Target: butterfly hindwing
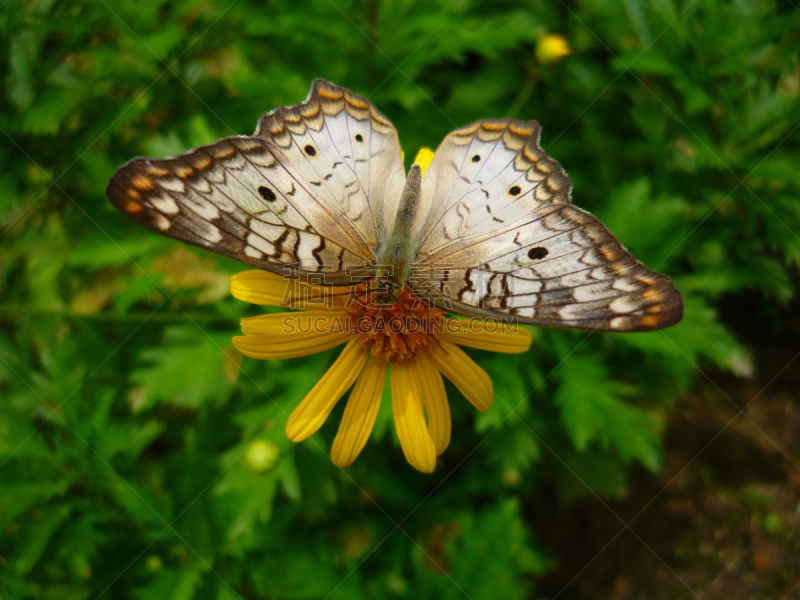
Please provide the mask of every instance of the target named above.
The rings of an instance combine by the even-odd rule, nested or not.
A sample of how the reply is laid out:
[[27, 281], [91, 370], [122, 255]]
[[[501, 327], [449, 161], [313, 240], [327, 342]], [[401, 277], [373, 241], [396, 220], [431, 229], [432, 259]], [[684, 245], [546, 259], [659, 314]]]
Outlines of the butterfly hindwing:
[[[675, 323], [683, 316], [680, 296], [668, 277], [656, 273], [635, 260], [599, 220], [571, 204], [571, 181], [558, 163], [547, 156], [538, 145], [539, 124], [505, 120], [483, 120], [450, 134], [443, 142], [423, 180], [421, 205], [430, 207], [428, 214], [414, 222], [419, 235], [417, 258], [419, 293], [454, 312], [468, 316], [515, 316], [521, 323], [588, 330], [635, 331], [658, 329]], [[437, 196], [448, 198], [440, 204]]]
[[[389, 176], [375, 177], [373, 172], [400, 173], [397, 196], [402, 188], [402, 159], [395, 129], [369, 102], [343, 89], [318, 79], [304, 104], [277, 109], [261, 118], [255, 136], [226, 138], [179, 156], [161, 160], [136, 158], [117, 170], [106, 191], [113, 204], [130, 217], [153, 230], [264, 269], [282, 273], [291, 265], [300, 278], [311, 273], [326, 273], [325, 280], [334, 284], [351, 283], [351, 269], [374, 263], [385, 201], [392, 203]], [[354, 134], [364, 139], [367, 155], [374, 154], [374, 160], [362, 159], [348, 143], [348, 127], [363, 133]], [[369, 197], [364, 190], [374, 190]]]

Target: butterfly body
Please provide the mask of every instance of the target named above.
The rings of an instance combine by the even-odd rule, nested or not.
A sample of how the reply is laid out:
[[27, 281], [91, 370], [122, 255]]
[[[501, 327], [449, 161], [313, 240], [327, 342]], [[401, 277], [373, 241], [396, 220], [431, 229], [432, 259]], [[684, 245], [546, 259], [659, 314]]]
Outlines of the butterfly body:
[[376, 269], [378, 277], [386, 279], [392, 291], [392, 300], [397, 297], [405, 284], [409, 281], [410, 267], [414, 262], [410, 237], [414, 219], [417, 213], [420, 195], [421, 181], [422, 176], [420, 166], [415, 163], [410, 171], [402, 192], [396, 217], [393, 231], [384, 241], [378, 254]]
[[273, 110], [261, 118], [254, 135], [227, 138], [162, 161], [137, 158], [117, 170], [106, 191], [112, 202], [133, 219], [155, 231], [261, 268], [314, 282], [343, 286], [374, 278], [384, 301], [396, 299], [407, 285], [432, 305], [469, 317], [514, 317], [522, 323], [589, 330], [642, 331], [670, 326], [682, 318], [682, 299], [669, 279], [638, 263], [598, 219], [571, 204], [572, 184], [564, 170], [539, 147], [539, 124], [508, 119], [484, 119], [450, 133], [442, 142], [424, 176], [415, 165], [406, 178], [397, 134], [391, 123], [367, 99], [323, 80], [316, 80], [305, 103]]

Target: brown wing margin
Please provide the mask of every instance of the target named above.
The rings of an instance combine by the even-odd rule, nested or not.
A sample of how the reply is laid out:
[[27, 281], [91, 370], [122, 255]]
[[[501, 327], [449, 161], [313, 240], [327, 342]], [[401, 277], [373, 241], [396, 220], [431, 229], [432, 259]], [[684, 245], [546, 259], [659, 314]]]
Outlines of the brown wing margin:
[[177, 156], [158, 160], [137, 157], [120, 167], [113, 175], [106, 189], [106, 193], [112, 204], [134, 221], [153, 231], [256, 266], [267, 268], [262, 262], [244, 255], [246, 225], [218, 211], [211, 224], [207, 216], [203, 216], [183, 205], [175, 195], [178, 189], [190, 189], [201, 183], [215, 160], [232, 157], [238, 153], [253, 153], [256, 149], [247, 137], [235, 136], [204, 145]]
[[396, 135], [396, 131], [390, 121], [369, 100], [342, 87], [323, 79], [319, 78], [313, 81], [309, 94], [303, 103], [282, 107], [278, 107], [263, 115], [259, 120], [254, 137], [269, 137], [279, 145], [285, 147], [291, 145], [291, 131], [297, 128], [305, 129], [302, 123], [314, 129], [316, 123], [320, 123], [324, 115], [337, 115], [343, 108], [352, 116], [360, 120], [371, 118], [374, 127], [382, 133]]

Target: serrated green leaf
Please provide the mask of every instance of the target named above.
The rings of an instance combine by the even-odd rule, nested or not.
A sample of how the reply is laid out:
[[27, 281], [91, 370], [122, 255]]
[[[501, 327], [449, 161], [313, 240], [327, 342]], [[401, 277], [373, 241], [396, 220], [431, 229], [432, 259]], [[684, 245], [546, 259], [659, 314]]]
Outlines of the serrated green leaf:
[[462, 598], [464, 590], [469, 590], [469, 595], [476, 600], [490, 599], [515, 600], [527, 597], [527, 586], [524, 576], [544, 572], [551, 564], [547, 557], [537, 548], [531, 544], [527, 529], [521, 518], [518, 503], [515, 499], [508, 499], [476, 514], [464, 513], [457, 516], [451, 526], [440, 529], [445, 537], [443, 541], [447, 549], [446, 566], [423, 545], [418, 545], [412, 550], [419, 583], [415, 591], [418, 597], [429, 598]]
[[162, 598], [166, 600], [192, 600], [195, 596], [197, 590], [201, 583], [202, 573], [205, 569], [199, 565], [192, 565], [191, 567], [178, 570], [163, 570], [148, 585], [140, 587], [135, 590], [135, 597], [141, 600], [150, 600], [156, 598]]
[[565, 360], [558, 372], [560, 382], [554, 400], [561, 410], [561, 418], [573, 443], [578, 450], [586, 450], [591, 442], [599, 442], [603, 447], [613, 446], [625, 462], [636, 460], [655, 471], [660, 463], [660, 454], [656, 423], [647, 413], [624, 402], [622, 398], [630, 396], [635, 388], [610, 379], [605, 369], [594, 360], [583, 356], [572, 356]]
[[198, 327], [183, 326], [168, 329], [166, 342], [163, 346], [142, 351], [141, 358], [148, 366], [136, 371], [131, 378], [134, 383], [143, 387], [147, 399], [139, 406], [140, 410], [157, 402], [169, 402], [189, 408], [196, 408], [209, 401], [222, 402], [234, 383], [225, 376], [226, 350], [230, 344], [230, 336], [225, 334], [209, 333]]
[[44, 552], [51, 538], [55, 532], [69, 516], [72, 509], [68, 504], [62, 504], [49, 510], [47, 515], [42, 518], [39, 523], [35, 523], [35, 527], [30, 527], [24, 543], [14, 557], [12, 568], [16, 574], [21, 575], [27, 574], [36, 564]]

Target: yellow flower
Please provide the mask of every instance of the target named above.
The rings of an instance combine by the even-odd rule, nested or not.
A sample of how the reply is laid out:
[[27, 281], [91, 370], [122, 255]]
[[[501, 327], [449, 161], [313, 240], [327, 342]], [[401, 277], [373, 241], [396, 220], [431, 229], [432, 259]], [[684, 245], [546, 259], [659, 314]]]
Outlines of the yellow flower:
[[565, 56], [570, 54], [570, 49], [567, 40], [562, 36], [555, 34], [550, 34], [542, 37], [537, 43], [535, 51], [536, 57], [540, 63], [545, 64], [556, 62]]
[[[291, 414], [286, 425], [286, 436], [294, 442], [302, 441], [317, 431], [342, 396], [352, 387], [331, 452], [333, 463], [341, 467], [350, 465], [364, 447], [374, 425], [389, 370], [393, 414], [397, 433], [406, 459], [417, 470], [428, 473], [434, 470], [437, 456], [448, 447], [452, 423], [442, 375], [449, 379], [478, 410], [486, 411], [493, 401], [492, 379], [458, 346], [464, 346], [497, 352], [517, 353], [526, 351], [531, 343], [530, 332], [505, 323], [446, 317], [445, 311], [428, 304], [406, 286], [394, 304], [378, 305], [370, 301], [371, 281], [340, 287], [320, 286], [282, 277], [266, 271], [254, 270], [231, 277], [231, 292], [236, 298], [260, 305], [286, 307], [295, 311], [245, 318], [241, 324], [244, 335], [232, 338], [234, 346], [246, 356], [268, 360], [292, 358], [313, 354], [346, 343], [342, 353]], [[434, 155], [429, 149], [422, 149], [415, 160], [426, 169]]]

